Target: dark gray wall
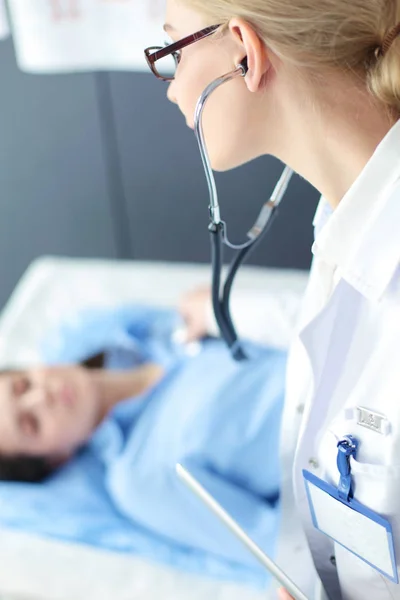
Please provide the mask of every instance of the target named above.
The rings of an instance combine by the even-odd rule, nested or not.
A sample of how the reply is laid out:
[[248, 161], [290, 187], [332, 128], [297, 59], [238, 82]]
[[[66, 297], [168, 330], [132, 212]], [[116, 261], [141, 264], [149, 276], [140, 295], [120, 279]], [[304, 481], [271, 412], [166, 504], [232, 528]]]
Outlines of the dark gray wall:
[[[48, 253], [71, 256], [201, 261], [209, 261], [207, 190], [196, 142], [192, 132], [187, 129], [177, 108], [165, 100], [166, 87], [150, 75], [126, 73], [49, 76], [26, 75], [17, 70], [11, 41], [0, 42], [0, 65], [2, 80], [0, 100], [0, 258], [0, 307], [5, 302], [21, 274], [35, 257]], [[298, 178], [292, 184], [280, 216], [269, 236], [252, 256], [252, 264], [305, 268], [309, 266], [312, 237], [311, 221], [317, 200], [317, 193]], [[221, 204], [232, 238], [241, 240], [256, 216], [260, 206], [270, 192], [282, 169], [274, 159], [261, 159], [233, 172], [217, 175]]]
[[[208, 214], [208, 192], [197, 144], [193, 132], [186, 127], [184, 120], [176, 107], [166, 100], [166, 86], [147, 74], [112, 73], [110, 77], [112, 104], [114, 108], [117, 142], [120, 151], [121, 175], [132, 237], [133, 253], [136, 258], [201, 261], [209, 261]], [[312, 240], [312, 220], [318, 198], [316, 191], [296, 176], [282, 206], [280, 215], [269, 235], [252, 256], [250, 262], [256, 264], [283, 267], [308, 268], [311, 256], [310, 251]], [[216, 175], [223, 217], [228, 223], [230, 236], [235, 240], [244, 241], [246, 232], [252, 225], [263, 203], [272, 191], [282, 171], [282, 165], [272, 158], [263, 158], [232, 172]]]
[[0, 304], [3, 305], [18, 279], [33, 258], [45, 253], [65, 254], [73, 256], [117, 256], [117, 246], [112, 228], [106, 168], [94, 77], [90, 75], [55, 77], [37, 77], [20, 73], [16, 67], [11, 42], [0, 42], [0, 70], [2, 81], [0, 104]]

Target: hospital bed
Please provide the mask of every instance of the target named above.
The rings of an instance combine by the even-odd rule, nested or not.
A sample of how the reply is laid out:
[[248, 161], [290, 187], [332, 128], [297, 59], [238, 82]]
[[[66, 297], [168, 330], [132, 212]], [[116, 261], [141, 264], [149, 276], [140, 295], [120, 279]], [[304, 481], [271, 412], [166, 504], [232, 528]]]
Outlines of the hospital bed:
[[[150, 600], [266, 600], [267, 594], [236, 583], [222, 582], [180, 572], [136, 557], [58, 541], [4, 528], [0, 530], [0, 600]], [[80, 309], [95, 306], [103, 307], [136, 302], [165, 306], [175, 306], [180, 294], [199, 284], [208, 283], [210, 271], [208, 266], [202, 265], [91, 260], [45, 257], [35, 261], [24, 275], [0, 317], [0, 367], [25, 366], [40, 362], [38, 347], [44, 333], [66, 319], [73, 319]], [[245, 267], [238, 278], [237, 289], [251, 291], [256, 296], [268, 291], [275, 304], [281, 302], [283, 312], [286, 306], [298, 305], [305, 286], [307, 274], [303, 272]]]

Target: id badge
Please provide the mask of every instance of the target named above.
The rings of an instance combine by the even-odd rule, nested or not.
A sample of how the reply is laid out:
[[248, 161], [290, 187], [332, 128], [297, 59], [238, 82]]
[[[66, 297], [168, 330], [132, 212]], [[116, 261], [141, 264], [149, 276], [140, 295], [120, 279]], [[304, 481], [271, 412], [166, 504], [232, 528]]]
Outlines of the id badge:
[[351, 436], [347, 436], [338, 445], [338, 466], [341, 477], [338, 488], [320, 479], [308, 471], [302, 470], [313, 523], [316, 528], [365, 562], [393, 582], [399, 583], [393, 538], [392, 527], [388, 520], [359, 503], [353, 496], [350, 462], [350, 457], [355, 456], [357, 448], [357, 441]]

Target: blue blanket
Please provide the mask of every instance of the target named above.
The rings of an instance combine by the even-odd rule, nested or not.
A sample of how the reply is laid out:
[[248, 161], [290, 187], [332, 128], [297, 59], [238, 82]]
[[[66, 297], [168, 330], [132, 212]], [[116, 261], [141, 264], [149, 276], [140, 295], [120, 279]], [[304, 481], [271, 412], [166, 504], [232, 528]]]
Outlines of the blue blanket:
[[227, 509], [268, 554], [273, 555], [279, 516], [278, 494], [279, 486], [278, 444], [286, 358], [284, 353], [247, 343], [246, 348], [252, 359], [239, 364], [232, 360], [223, 343], [218, 340], [205, 340], [197, 357], [187, 356], [182, 348], [171, 341], [171, 332], [180, 321], [174, 312], [136, 306], [87, 314], [48, 338], [44, 346], [44, 355], [47, 362], [74, 362], [106, 349], [107, 367], [112, 368], [127, 368], [146, 360], [157, 360], [166, 366], [167, 375], [150, 393], [120, 403], [98, 429], [89, 444], [71, 462], [42, 484], [0, 483], [0, 525], [117, 551], [134, 553], [189, 571], [261, 585], [266, 584], [268, 577], [251, 556], [214, 516], [180, 482], [174, 473], [177, 460], [194, 469], [205, 486]]

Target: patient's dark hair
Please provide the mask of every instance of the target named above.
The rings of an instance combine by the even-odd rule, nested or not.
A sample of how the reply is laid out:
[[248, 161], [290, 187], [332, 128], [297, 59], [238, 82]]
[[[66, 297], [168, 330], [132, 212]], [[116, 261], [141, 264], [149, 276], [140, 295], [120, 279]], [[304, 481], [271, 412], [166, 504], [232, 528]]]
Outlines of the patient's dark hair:
[[[21, 455], [9, 456], [0, 454], [0, 481], [35, 483], [40, 483], [55, 471], [58, 467], [50, 462], [49, 460], [43, 457]], [[80, 363], [87, 368], [103, 368], [105, 356], [103, 352], [96, 355], [89, 357]], [[14, 370], [12, 369], [5, 369], [0, 371], [0, 375], [10, 373]]]
[[19, 482], [38, 483], [42, 481], [50, 475], [54, 471], [55, 467], [50, 465], [49, 461], [42, 457], [26, 456], [0, 456], [0, 481]]

